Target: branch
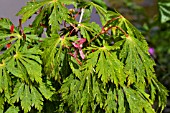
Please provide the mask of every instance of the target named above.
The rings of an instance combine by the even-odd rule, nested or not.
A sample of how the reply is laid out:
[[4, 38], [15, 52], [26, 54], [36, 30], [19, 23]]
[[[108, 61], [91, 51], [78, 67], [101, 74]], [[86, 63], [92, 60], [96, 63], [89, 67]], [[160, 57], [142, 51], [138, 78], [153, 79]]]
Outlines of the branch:
[[114, 27], [118, 29], [126, 36], [126, 38], [129, 36], [121, 27], [117, 26]]
[[111, 26], [105, 30], [105, 27], [112, 22], [120, 18], [124, 18], [123, 17], [121, 14], [120, 16], [110, 19], [112, 20], [107, 21], [107, 22], [102, 28], [101, 32], [94, 37], [90, 40], [90, 43], [94, 40], [99, 36], [102, 34], [107, 33], [111, 28], [115, 27], [121, 31], [123, 33], [124, 33], [125, 36], [128, 37], [128, 34], [121, 28], [117, 26]]

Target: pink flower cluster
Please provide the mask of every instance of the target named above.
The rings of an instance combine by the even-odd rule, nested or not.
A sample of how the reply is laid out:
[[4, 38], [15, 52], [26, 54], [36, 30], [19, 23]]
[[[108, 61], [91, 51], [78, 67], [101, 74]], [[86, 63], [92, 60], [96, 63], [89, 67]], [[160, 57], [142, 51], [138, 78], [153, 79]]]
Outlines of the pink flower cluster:
[[82, 38], [74, 42], [72, 42], [72, 43], [75, 49], [73, 56], [75, 58], [77, 58], [78, 53], [78, 51], [82, 59], [85, 59], [85, 56], [82, 49], [83, 45], [83, 43], [87, 42], [86, 41], [86, 38]]

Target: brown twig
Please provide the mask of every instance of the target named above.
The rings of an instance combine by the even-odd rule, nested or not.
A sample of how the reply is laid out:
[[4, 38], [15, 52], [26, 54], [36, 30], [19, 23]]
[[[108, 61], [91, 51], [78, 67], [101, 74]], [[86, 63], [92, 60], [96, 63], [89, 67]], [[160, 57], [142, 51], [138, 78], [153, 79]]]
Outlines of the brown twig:
[[70, 55], [76, 60], [79, 65], [82, 65], [82, 62], [76, 57], [71, 53], [67, 53]]
[[81, 10], [77, 10], [79, 11], [75, 14], [74, 19], [76, 19], [79, 14], [80, 14]]
[[74, 28], [70, 31], [69, 36], [71, 36], [71, 35], [75, 29], [76, 33], [78, 30], [78, 29], [75, 25], [71, 24], [69, 25], [73, 27]]
[[24, 40], [26, 40], [26, 34], [25, 34], [23, 29], [22, 26], [22, 19], [19, 19], [19, 27], [21, 34], [22, 35]]
[[124, 17], [121, 15], [115, 18], [110, 19], [112, 20], [107, 21], [107, 22], [102, 28], [101, 32], [95, 36], [95, 37], [90, 40], [90, 43], [94, 40], [99, 36], [102, 34], [103, 34], [107, 33], [110, 29], [114, 27], [118, 29], [127, 37], [128, 37], [128, 35], [123, 29], [118, 26], [111, 26], [106, 29], [105, 28], [108, 24], [118, 19]]
[[121, 14], [120, 16], [110, 19], [112, 20], [107, 21], [107, 23], [102, 27], [104, 28], [110, 23], [120, 18], [124, 18], [123, 17]]
[[129, 36], [122, 28], [118, 26], [113, 26], [117, 28], [127, 37]]

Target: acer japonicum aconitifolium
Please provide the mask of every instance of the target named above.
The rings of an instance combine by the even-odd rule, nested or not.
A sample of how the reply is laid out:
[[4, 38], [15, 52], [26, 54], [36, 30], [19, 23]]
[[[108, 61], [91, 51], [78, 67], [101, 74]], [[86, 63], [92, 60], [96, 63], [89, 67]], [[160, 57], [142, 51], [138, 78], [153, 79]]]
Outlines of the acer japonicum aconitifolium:
[[[155, 64], [148, 51], [149, 49], [146, 40], [136, 28], [118, 12], [110, 11], [100, 6], [106, 6], [102, 0], [83, 1], [80, 2], [75, 0], [34, 0], [36, 1], [29, 2], [16, 14], [22, 17], [20, 18], [18, 27], [9, 20], [4, 18], [0, 20], [0, 37], [1, 43], [0, 51], [4, 50], [0, 57], [0, 112], [44, 112], [49, 113], [56, 112], [89, 113], [93, 112], [120, 113], [137, 113], [149, 113], [162, 112], [166, 104], [166, 98], [168, 94], [167, 89], [157, 80], [153, 67]], [[91, 16], [93, 16], [93, 10], [95, 10], [97, 15], [100, 17], [101, 25], [91, 21]], [[34, 14], [36, 15], [31, 24], [27, 27], [23, 27], [22, 24], [28, 20]], [[2, 49], [9, 44], [11, 45], [6, 50]], [[71, 5], [71, 9], [67, 8]]]

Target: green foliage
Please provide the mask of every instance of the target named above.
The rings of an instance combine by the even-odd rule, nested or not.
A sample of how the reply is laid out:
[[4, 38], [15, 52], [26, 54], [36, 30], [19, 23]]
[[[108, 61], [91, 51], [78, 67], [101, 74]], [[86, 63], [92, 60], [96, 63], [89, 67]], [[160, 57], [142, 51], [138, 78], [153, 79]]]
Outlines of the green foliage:
[[170, 7], [170, 2], [168, 1], [161, 1], [157, 4], [159, 5], [160, 19], [162, 23], [164, 23], [168, 21], [170, 21], [170, 11], [169, 13]]
[[18, 113], [19, 112], [19, 108], [17, 107], [12, 106], [10, 107], [9, 107], [5, 113]]
[[[148, 2], [140, 1], [132, 2], [132, 0], [127, 0], [129, 1], [123, 1], [127, 5], [123, 5], [122, 6], [123, 2], [118, 9], [124, 15], [132, 21], [140, 30], [145, 37], [147, 37], [147, 42], [149, 42], [149, 47], [152, 49], [154, 49], [154, 52], [152, 54], [153, 59], [156, 61], [156, 66], [154, 67], [156, 71], [157, 72], [155, 72], [157, 76], [159, 81], [165, 85], [169, 90], [169, 85], [170, 77], [169, 79], [170, 69], [169, 56], [170, 56], [169, 52], [170, 48], [169, 43], [169, 39], [170, 35], [169, 30], [170, 26], [169, 25], [169, 21], [164, 18], [163, 17], [169, 18], [168, 11], [162, 15], [162, 9], [169, 9], [168, 2], [170, 1], [166, 0], [159, 0], [158, 4], [157, 5], [157, 1], [152, 1], [152, 5], [151, 2], [147, 3]], [[164, 110], [165, 113], [170, 113], [168, 112], [169, 106], [169, 97], [168, 99], [168, 103], [165, 109]], [[115, 5], [109, 5], [112, 6], [117, 6], [118, 3], [116, 1]], [[143, 6], [144, 5], [139, 5], [138, 2], [140, 2], [140, 4], [146, 4]], [[122, 8], [126, 8], [126, 12], [125, 10], [121, 10]], [[155, 97], [151, 95], [151, 99]], [[131, 14], [131, 11], [133, 11], [133, 14]], [[160, 22], [162, 21], [166, 21], [167, 22]], [[151, 85], [150, 87], [154, 89]], [[110, 3], [112, 2], [111, 0]], [[166, 5], [164, 4], [167, 3]], [[160, 5], [163, 4], [165, 5]]]
[[[148, 46], [146, 40], [136, 28], [126, 19], [122, 15], [115, 11], [108, 11], [104, 2], [99, 0], [86, 1], [66, 0], [38, 0], [30, 2], [16, 14], [22, 16], [22, 23], [26, 22], [34, 13], [37, 15], [30, 26], [23, 28], [21, 22], [17, 28], [7, 19], [0, 19], [0, 51], [2, 51], [0, 58], [0, 112], [9, 112], [13, 113], [22, 112], [62, 112], [93, 113], [91, 112], [122, 113], [154, 113], [157, 111], [151, 106], [155, 105], [159, 111], [162, 111], [166, 105], [166, 99], [168, 92], [166, 88], [157, 80], [154, 69], [155, 64], [148, 52]], [[95, 22], [90, 21], [93, 9], [95, 9], [100, 18], [102, 25], [102, 27]], [[69, 6], [74, 8], [66, 8]], [[45, 35], [45, 39], [41, 37]]]

